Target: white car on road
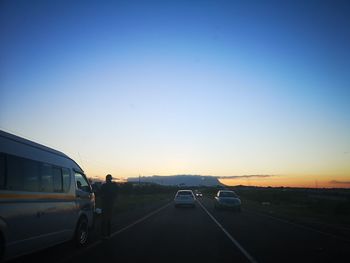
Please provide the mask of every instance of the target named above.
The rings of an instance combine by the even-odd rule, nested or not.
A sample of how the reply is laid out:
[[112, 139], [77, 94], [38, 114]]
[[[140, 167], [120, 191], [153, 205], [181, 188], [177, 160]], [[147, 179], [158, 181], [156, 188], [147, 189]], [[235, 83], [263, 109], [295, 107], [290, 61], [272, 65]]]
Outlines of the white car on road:
[[175, 207], [184, 206], [190, 206], [195, 207], [195, 203], [196, 199], [192, 190], [178, 190], [175, 196], [174, 201], [174, 205]]

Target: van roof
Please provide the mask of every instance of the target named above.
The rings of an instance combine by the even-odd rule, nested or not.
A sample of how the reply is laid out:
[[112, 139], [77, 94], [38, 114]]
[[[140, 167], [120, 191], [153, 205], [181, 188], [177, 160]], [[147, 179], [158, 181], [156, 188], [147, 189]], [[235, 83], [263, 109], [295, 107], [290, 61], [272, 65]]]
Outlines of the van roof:
[[55, 154], [62, 157], [67, 158], [71, 160], [83, 171], [81, 168], [75, 161], [65, 154], [61, 152], [51, 148], [35, 142], [29, 140], [9, 133], [2, 130], [0, 130], [0, 137], [6, 138], [6, 139], [14, 141], [29, 146], [48, 152]]

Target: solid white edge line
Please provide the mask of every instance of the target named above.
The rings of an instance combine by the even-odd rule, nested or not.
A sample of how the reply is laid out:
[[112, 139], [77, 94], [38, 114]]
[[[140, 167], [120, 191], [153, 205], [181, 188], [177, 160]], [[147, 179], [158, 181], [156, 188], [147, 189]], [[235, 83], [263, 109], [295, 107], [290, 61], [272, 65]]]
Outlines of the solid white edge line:
[[219, 227], [233, 243], [244, 255], [251, 263], [257, 263], [257, 261], [238, 243], [238, 241], [233, 238], [228, 232], [215, 218], [204, 206], [199, 200], [197, 200], [199, 204], [203, 209], [209, 216]]
[[[155, 210], [141, 218], [128, 225], [121, 229], [111, 234], [111, 238], [121, 233], [139, 223], [147, 219], [148, 218], [164, 209], [173, 203], [172, 201], [165, 205]], [[74, 257], [78, 256], [83, 253], [97, 246], [103, 242], [102, 240], [97, 240], [97, 241], [87, 246], [87, 247], [77, 251], [77, 252], [72, 254], [71, 256], [60, 261], [61, 263], [66, 262], [71, 262]]]

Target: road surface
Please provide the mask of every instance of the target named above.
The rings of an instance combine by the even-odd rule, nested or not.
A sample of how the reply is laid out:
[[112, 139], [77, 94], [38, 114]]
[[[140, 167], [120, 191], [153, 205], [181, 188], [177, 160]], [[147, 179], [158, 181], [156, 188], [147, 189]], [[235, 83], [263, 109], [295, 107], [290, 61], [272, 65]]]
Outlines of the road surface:
[[212, 200], [204, 198], [199, 200], [195, 208], [175, 208], [171, 203], [161, 204], [141, 214], [135, 214], [133, 218], [127, 217], [115, 224], [113, 237], [108, 240], [93, 239], [86, 249], [75, 250], [66, 244], [52, 248], [39, 253], [17, 259], [16, 261], [31, 260], [39, 262], [95, 262], [221, 262], [349, 262], [350, 256], [350, 242], [329, 234], [298, 225], [247, 209], [243, 209], [241, 213], [229, 211], [215, 211]]

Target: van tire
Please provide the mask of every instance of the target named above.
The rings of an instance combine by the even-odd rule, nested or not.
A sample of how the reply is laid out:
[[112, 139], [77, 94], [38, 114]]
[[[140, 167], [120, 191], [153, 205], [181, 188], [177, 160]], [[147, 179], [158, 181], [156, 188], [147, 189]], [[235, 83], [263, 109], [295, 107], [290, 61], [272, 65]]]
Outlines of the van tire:
[[89, 236], [89, 232], [88, 221], [85, 217], [81, 217], [78, 222], [78, 223], [76, 227], [74, 238], [75, 245], [78, 247], [84, 247], [87, 245]]

